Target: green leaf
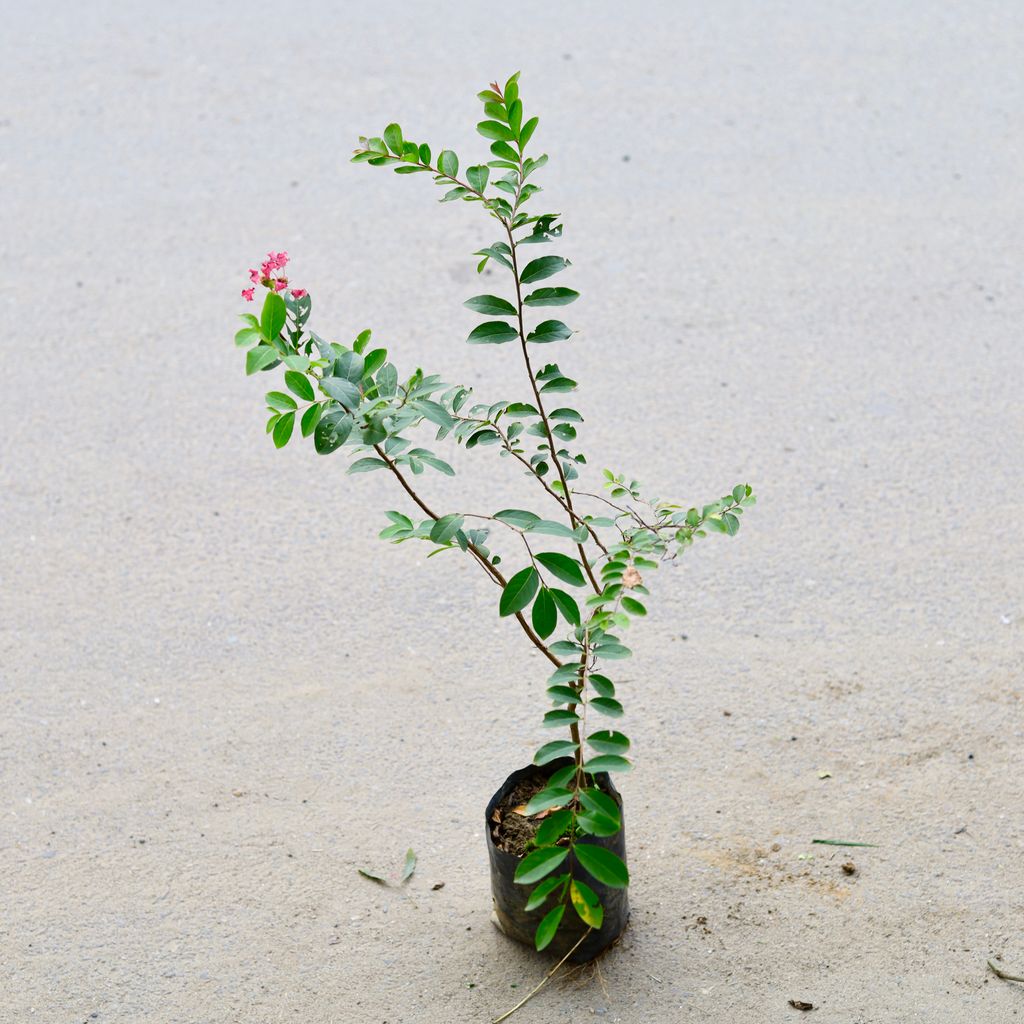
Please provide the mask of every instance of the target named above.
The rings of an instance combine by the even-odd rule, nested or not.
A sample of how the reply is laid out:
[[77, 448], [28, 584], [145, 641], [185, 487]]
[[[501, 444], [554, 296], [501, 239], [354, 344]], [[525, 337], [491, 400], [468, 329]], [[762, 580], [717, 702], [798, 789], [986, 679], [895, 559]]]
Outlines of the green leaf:
[[350, 465], [347, 472], [351, 475], [387, 468], [387, 464], [379, 458], [367, 457], [358, 460]]
[[566, 709], [558, 709], [547, 712], [544, 716], [543, 724], [544, 728], [563, 727], [576, 723], [580, 721], [579, 717], [576, 712]]
[[546, 692], [548, 697], [556, 704], [576, 704], [579, 700], [579, 695], [576, 690], [570, 686], [564, 685], [556, 685], [548, 688]]
[[492, 316], [515, 316], [517, 311], [511, 303], [502, 298], [490, 295], [478, 295], [467, 300], [462, 304], [466, 307], [483, 315]]
[[447, 476], [455, 476], [455, 471], [448, 463], [432, 455], [419, 453], [414, 456], [418, 460], [440, 472]]
[[566, 305], [576, 300], [579, 296], [578, 292], [568, 288], [556, 287], [546, 287], [538, 289], [526, 296], [523, 300], [524, 305], [534, 307]]
[[497, 141], [502, 141], [509, 142], [515, 140], [516, 136], [514, 132], [507, 126], [493, 120], [489, 120], [478, 123], [476, 127], [479, 134], [486, 138]]
[[582, 867], [599, 882], [614, 888], [625, 888], [629, 883], [629, 875], [625, 864], [618, 856], [608, 849], [587, 843], [577, 843], [574, 849], [577, 858]]
[[597, 673], [593, 673], [588, 676], [588, 681], [595, 691], [602, 697], [614, 698], [615, 688], [613, 683], [607, 676]]
[[514, 134], [518, 135], [522, 125], [522, 120], [523, 106], [521, 101], [517, 98], [508, 103], [507, 112], [507, 121]]
[[581, 622], [580, 610], [576, 601], [568, 593], [556, 588], [550, 588], [550, 593], [558, 610], [567, 623], [573, 626], [579, 626]]
[[376, 377], [376, 383], [378, 394], [383, 397], [390, 397], [396, 395], [398, 378], [397, 369], [389, 363], [382, 366]]
[[550, 846], [535, 850], [522, 859], [515, 872], [514, 881], [519, 884], [528, 884], [538, 881], [549, 874], [565, 860], [569, 852], [567, 848], [555, 846]]
[[593, 928], [600, 928], [603, 921], [603, 909], [596, 894], [591, 888], [584, 883], [575, 879], [570, 882], [570, 899], [578, 915], [584, 923]]
[[330, 377], [321, 380], [320, 385], [322, 391], [330, 397], [334, 399], [350, 410], [355, 410], [360, 406], [361, 396], [358, 386], [350, 380], [340, 377]]
[[577, 386], [577, 382], [569, 378], [563, 377], [557, 377], [544, 384], [541, 389], [541, 393], [564, 393], [574, 391]]
[[388, 147], [396, 156], [402, 157], [404, 148], [404, 142], [401, 128], [398, 124], [392, 123], [387, 126], [383, 134], [383, 138]]
[[615, 834], [621, 829], [621, 820], [611, 817], [601, 812], [587, 811], [578, 815], [576, 820], [579, 827], [585, 833], [601, 837], [607, 837]]
[[478, 193], [482, 193], [486, 187], [489, 175], [489, 168], [485, 165], [478, 165], [467, 168], [466, 177], [469, 183]]
[[544, 552], [536, 554], [536, 559], [557, 578], [571, 585], [583, 586], [585, 582], [582, 569], [578, 561], [563, 554], [555, 552]]
[[536, 794], [527, 804], [525, 810], [527, 816], [531, 816], [551, 808], [566, 806], [572, 800], [572, 792], [566, 788], [558, 787], [549, 787]]
[[[578, 423], [583, 422], [583, 418], [580, 413], [573, 409], [564, 407], [556, 409], [549, 413], [549, 419], [557, 421]], [[609, 521], [614, 523], [614, 519]]]
[[314, 445], [318, 454], [328, 454], [334, 451], [346, 441], [353, 427], [353, 418], [348, 414], [341, 411], [333, 411], [323, 416], [317, 424], [314, 430]]
[[540, 520], [539, 516], [529, 511], [512, 509], [507, 509], [495, 513], [494, 518], [500, 521], [522, 529], [529, 529], [532, 525]]
[[554, 937], [565, 911], [565, 903], [560, 903], [549, 912], [540, 922], [535, 932], [535, 947], [538, 952], [543, 950], [550, 944]]
[[524, 908], [525, 911], [530, 911], [543, 905], [552, 892], [567, 881], [570, 877], [567, 873], [546, 879], [534, 888]]
[[578, 748], [578, 744], [572, 741], [562, 740], [549, 742], [538, 749], [535, 754], [533, 763], [539, 766], [546, 764], [561, 757], [574, 753]]
[[332, 376], [345, 379], [358, 384], [364, 375], [365, 367], [365, 359], [358, 351], [345, 351], [335, 359]]
[[283, 392], [270, 392], [265, 396], [265, 400], [268, 406], [273, 409], [284, 412], [296, 410], [297, 406], [296, 403], [292, 397], [284, 393]]
[[279, 449], [285, 446], [290, 438], [294, 427], [295, 412], [287, 412], [278, 419], [273, 430], [273, 438], [275, 447]]
[[622, 607], [631, 614], [638, 616], [645, 616], [647, 611], [644, 605], [636, 599], [629, 597], [623, 597], [621, 601]]
[[[579, 657], [583, 649], [579, 644], [569, 641], [558, 641], [550, 646], [551, 652], [559, 656], [575, 657]], [[578, 670], [573, 666], [573, 670], [578, 674]]]
[[294, 370], [290, 370], [285, 372], [284, 378], [286, 386], [296, 395], [300, 398], [307, 401], [313, 401], [316, 396], [311, 383], [306, 375]]
[[622, 717], [624, 711], [620, 702], [612, 698], [606, 697], [599, 697], [593, 699], [589, 702], [589, 706], [610, 717]]
[[539, 123], [539, 118], [533, 117], [524, 124], [519, 134], [519, 141], [521, 149], [525, 149]]
[[543, 640], [552, 634], [557, 624], [557, 614], [554, 601], [548, 589], [542, 586], [539, 591], [533, 605], [532, 614], [532, 622], [534, 630]]
[[569, 339], [573, 333], [571, 329], [561, 321], [555, 320], [549, 320], [541, 323], [527, 336], [527, 341], [535, 343], [552, 343], [557, 341]]
[[548, 780], [549, 787], [562, 787], [567, 786], [576, 773], [576, 768], [575, 764], [570, 764], [553, 773]]
[[580, 791], [580, 800], [584, 807], [591, 811], [597, 812], [616, 820], [620, 820], [620, 813], [618, 805], [610, 795], [597, 788], [588, 788]]
[[519, 155], [507, 142], [501, 141], [495, 141], [490, 145], [491, 152], [496, 156], [514, 163], [518, 163]]
[[246, 352], [246, 374], [251, 375], [265, 368], [279, 359], [279, 353], [271, 346], [262, 344]]
[[569, 809], [563, 809], [550, 814], [542, 821], [535, 834], [534, 841], [539, 846], [545, 846], [555, 843], [566, 831], [572, 822], [574, 813]]
[[600, 772], [628, 771], [632, 770], [632, 764], [625, 758], [618, 755], [606, 754], [588, 760], [584, 766], [586, 771], [592, 775]]
[[630, 748], [630, 741], [622, 732], [603, 730], [587, 736], [587, 741], [593, 748], [601, 753], [618, 754], [624, 754]]
[[455, 153], [449, 150], [442, 150], [438, 159], [438, 168], [442, 174], [452, 179], [457, 177], [459, 165], [458, 159]]
[[623, 659], [631, 656], [631, 650], [623, 645], [614, 643], [605, 643], [597, 646], [594, 651], [596, 657], [613, 660]]
[[379, 348], [368, 353], [364, 358], [364, 362], [362, 378], [371, 377], [386, 362], [387, 356], [387, 349]]
[[267, 341], [272, 341], [277, 338], [285, 324], [287, 311], [284, 299], [277, 293], [268, 291], [261, 313], [261, 332]]
[[457, 514], [448, 514], [435, 521], [428, 538], [436, 543], [447, 544], [463, 526], [464, 518]]
[[301, 419], [301, 434], [304, 438], [309, 436], [315, 429], [323, 412], [324, 405], [317, 403], [308, 407]]
[[528, 528], [529, 532], [551, 536], [573, 539], [575, 538], [575, 531], [570, 527], [565, 524], [554, 521], [539, 519]]
[[426, 399], [418, 399], [415, 404], [418, 411], [427, 419], [445, 430], [453, 430], [455, 422], [445, 408], [437, 402]]
[[488, 321], [477, 326], [468, 336], [467, 343], [472, 344], [500, 344], [509, 342], [518, 338], [518, 331], [510, 325], [502, 321]]
[[501, 596], [499, 607], [500, 615], [504, 617], [522, 611], [533, 599], [540, 585], [540, 577], [536, 570], [531, 565], [516, 574], [506, 583]]
[[251, 327], [239, 329], [235, 336], [235, 344], [240, 347], [245, 347], [259, 342], [262, 336], [260, 331]]
[[563, 270], [571, 265], [570, 261], [558, 256], [545, 256], [534, 260], [527, 264], [521, 273], [520, 280], [522, 284], [528, 284], [545, 279]]

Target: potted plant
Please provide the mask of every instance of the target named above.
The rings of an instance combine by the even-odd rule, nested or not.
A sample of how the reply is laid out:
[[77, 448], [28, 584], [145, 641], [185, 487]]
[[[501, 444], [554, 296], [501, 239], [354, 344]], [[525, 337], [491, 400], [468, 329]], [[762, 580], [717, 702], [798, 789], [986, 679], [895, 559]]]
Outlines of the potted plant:
[[[380, 137], [360, 138], [353, 160], [407, 175], [426, 174], [445, 191], [440, 201], [478, 204], [499, 237], [476, 252], [478, 273], [493, 267], [501, 283], [463, 303], [483, 319], [468, 330], [468, 344], [499, 346], [523, 368], [524, 394], [482, 403], [467, 389], [422, 370], [402, 373], [365, 330], [348, 346], [327, 340], [308, 328], [311, 298], [287, 279], [287, 253], [272, 253], [251, 275], [242, 297], [253, 302], [257, 287], [267, 290], [259, 317], [248, 313], [235, 341], [246, 350], [247, 374], [283, 369], [283, 388], [267, 393], [268, 432], [279, 449], [298, 431], [324, 456], [342, 450], [351, 458], [348, 474], [380, 471], [394, 477], [405, 511], [390, 511], [381, 537], [394, 543], [422, 540], [438, 551], [460, 552], [477, 565], [495, 588], [497, 615], [513, 620], [551, 666], [542, 725], [556, 736], [539, 747], [531, 765], [510, 774], [486, 808], [485, 822], [497, 922], [511, 936], [578, 961], [590, 959], [617, 938], [629, 918], [622, 801], [609, 775], [629, 770], [630, 739], [617, 727], [624, 710], [608, 665], [631, 655], [621, 636], [634, 620], [647, 614], [645, 576], [710, 532], [734, 535], [755, 496], [745, 483], [714, 502], [689, 507], [647, 496], [637, 481], [605, 469], [599, 492], [581, 482], [587, 459], [578, 445], [581, 416], [570, 404], [578, 383], [548, 354], [575, 334], [557, 311], [579, 298], [575, 289], [550, 281], [571, 265], [548, 249], [563, 233], [558, 214], [531, 212], [547, 155], [526, 155], [539, 121], [525, 116], [516, 75], [479, 93], [485, 116], [476, 129], [490, 144], [490, 159], [461, 169], [455, 152], [409, 141], [397, 124], [389, 124]], [[451, 442], [468, 450], [490, 448], [518, 468], [536, 493], [537, 507], [468, 511], [457, 499], [428, 496], [419, 479], [429, 472], [452, 478], [456, 473], [438, 451]]]

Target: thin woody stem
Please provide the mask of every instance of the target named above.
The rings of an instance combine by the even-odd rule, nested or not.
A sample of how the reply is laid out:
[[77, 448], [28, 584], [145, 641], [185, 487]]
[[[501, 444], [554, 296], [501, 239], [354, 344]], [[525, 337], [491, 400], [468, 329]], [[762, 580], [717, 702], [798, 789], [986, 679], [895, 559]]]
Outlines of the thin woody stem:
[[[573, 527], [584, 524], [573, 508], [571, 495], [561, 463], [551, 428], [532, 367], [528, 351], [523, 313], [523, 304], [517, 257], [517, 244], [513, 234], [510, 222], [502, 218], [511, 249], [512, 268], [515, 285], [518, 329], [522, 353], [539, 414], [543, 424], [548, 442], [550, 454], [561, 483], [564, 496], [564, 506]], [[579, 543], [577, 547], [584, 569], [596, 594], [600, 593], [601, 589], [592, 571], [583, 545]], [[522, 180], [522, 163], [520, 158], [520, 180]]]
[[[442, 518], [432, 511], [413, 489], [392, 459], [388, 457], [379, 445], [373, 445], [374, 449], [398, 480], [406, 492], [415, 503], [427, 516], [436, 521]], [[523, 616], [521, 612], [517, 612], [515, 616], [523, 630], [531, 641], [555, 667], [562, 667], [562, 663], [550, 651]], [[507, 581], [503, 575], [474, 544], [469, 544], [468, 548], [478, 562], [499, 586], [504, 587]]]
[[[485, 424], [495, 430], [501, 438], [504, 449], [525, 466], [529, 473], [537, 479], [545, 490], [567, 512], [571, 511], [564, 498], [551, 488], [543, 478], [539, 476], [522, 453], [514, 449], [511, 441], [500, 425], [492, 420], [483, 420], [466, 417], [455, 417], [466, 422], [474, 422]], [[594, 528], [588, 523], [584, 523], [593, 541], [603, 554], [607, 555], [607, 549]], [[583, 493], [575, 490], [574, 493]]]

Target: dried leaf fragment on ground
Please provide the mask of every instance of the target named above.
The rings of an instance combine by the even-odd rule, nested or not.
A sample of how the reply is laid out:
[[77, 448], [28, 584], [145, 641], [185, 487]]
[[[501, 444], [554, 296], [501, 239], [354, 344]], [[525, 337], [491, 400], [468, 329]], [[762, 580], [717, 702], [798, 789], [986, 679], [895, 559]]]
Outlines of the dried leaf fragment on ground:
[[417, 861], [416, 853], [410, 847], [407, 851], [401, 875], [401, 882], [404, 883], [411, 877], [415, 869]]

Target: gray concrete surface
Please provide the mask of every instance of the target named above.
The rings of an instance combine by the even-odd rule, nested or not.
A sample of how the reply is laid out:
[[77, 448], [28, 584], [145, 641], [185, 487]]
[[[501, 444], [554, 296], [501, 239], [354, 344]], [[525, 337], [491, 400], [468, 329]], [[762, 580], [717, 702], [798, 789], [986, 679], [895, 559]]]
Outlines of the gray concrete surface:
[[[405, 506], [387, 478], [347, 478], [307, 447], [276, 452], [262, 434], [261, 392], [230, 343], [246, 266], [269, 247], [288, 249], [323, 330], [345, 337], [370, 324], [405, 366], [417, 362], [495, 395], [520, 395], [518, 369], [506, 351], [463, 346], [475, 248], [491, 239], [474, 209], [436, 206], [430, 184], [347, 164], [352, 139], [397, 117], [411, 135], [477, 154], [475, 90], [517, 67], [551, 161], [546, 205], [564, 212], [582, 335], [563, 356], [579, 380], [591, 461], [632, 472], [658, 492], [697, 502], [747, 478], [762, 497], [736, 541], [716, 539], [661, 578], [622, 685], [639, 767], [626, 781], [635, 919], [615, 955], [535, 1000], [516, 1020], [756, 1024], [802, 1018], [786, 1001], [813, 1001], [811, 1021], [1003, 1024], [1024, 1017], [1024, 989], [986, 975], [987, 956], [1023, 972], [1021, 469], [1024, 16], [1015, 3], [519, 3], [514, 11], [443, 3], [189, 3], [4, 3], [0, 49], [0, 292], [5, 326], [0, 480], [0, 1021], [450, 1024], [490, 1020], [538, 980], [539, 962], [491, 930], [480, 814], [489, 794], [538, 742], [544, 668], [512, 627], [489, 615], [496, 596], [470, 564], [376, 541], [384, 508]], [[521, 503], [523, 480], [486, 452], [460, 459], [457, 481], [429, 480], [429, 495], [454, 507]], [[407, 890], [381, 890], [355, 869], [396, 865], [411, 844], [420, 864]], [[870, 840], [878, 849], [829, 852], [812, 837]]]

